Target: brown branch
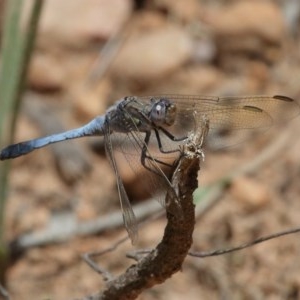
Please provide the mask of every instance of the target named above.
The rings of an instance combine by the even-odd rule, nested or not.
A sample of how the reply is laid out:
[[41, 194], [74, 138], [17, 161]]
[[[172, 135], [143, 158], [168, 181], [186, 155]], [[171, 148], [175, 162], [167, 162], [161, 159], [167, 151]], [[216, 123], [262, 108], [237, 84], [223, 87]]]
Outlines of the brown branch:
[[296, 227], [272, 234], [261, 237], [246, 243], [240, 245], [227, 248], [219, 249], [208, 251], [195, 252], [193, 251], [189, 252], [189, 255], [195, 257], [199, 257], [199, 258], [215, 256], [222, 255], [233, 252], [242, 250], [246, 248], [248, 248], [260, 243], [273, 239], [292, 234], [299, 233], [300, 231], [300, 227]]
[[[195, 220], [195, 208], [193, 202], [193, 193], [198, 184], [197, 176], [200, 164], [200, 159], [202, 156], [201, 147], [203, 138], [209, 128], [207, 122], [205, 128], [201, 127], [197, 134], [191, 136], [191, 140], [184, 146], [183, 155], [179, 161], [173, 177], [172, 182], [177, 193], [182, 211], [182, 215], [178, 216], [173, 215], [167, 211], [167, 223], [163, 238], [159, 245], [137, 263], [128, 268], [125, 273], [114, 279], [108, 282], [106, 288], [101, 292], [97, 294], [88, 296], [84, 299], [94, 300], [105, 299], [135, 299], [142, 291], [155, 285], [163, 282], [181, 269], [184, 260], [192, 244], [192, 235], [194, 230]], [[170, 206], [177, 205], [172, 197], [168, 193], [166, 201]], [[168, 211], [174, 211], [171, 206]]]

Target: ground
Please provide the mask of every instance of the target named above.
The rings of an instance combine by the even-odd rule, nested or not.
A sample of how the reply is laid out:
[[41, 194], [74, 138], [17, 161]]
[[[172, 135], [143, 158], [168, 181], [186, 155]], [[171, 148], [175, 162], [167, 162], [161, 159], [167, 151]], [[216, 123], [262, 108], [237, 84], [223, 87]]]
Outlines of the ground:
[[[296, 1], [226, 1], [182, 0], [146, 1], [138, 11], [130, 0], [112, 0], [66, 1], [52, 0], [45, 3], [39, 34], [28, 77], [28, 87], [24, 97], [15, 138], [16, 142], [80, 126], [96, 116], [103, 114], [108, 107], [125, 95], [180, 94], [235, 96], [264, 94], [271, 95], [282, 94], [300, 101], [300, 91], [298, 81], [300, 77], [300, 3]], [[114, 215], [120, 212], [115, 176], [106, 158], [99, 138], [87, 138], [39, 150], [13, 161], [9, 181], [9, 192], [6, 209], [6, 236], [8, 241], [18, 241], [26, 248], [8, 269], [6, 286], [12, 299], [69, 299], [80, 298], [97, 292], [104, 284], [102, 278], [82, 260], [81, 255], [89, 251], [105, 250], [127, 234], [122, 225], [114, 225]], [[300, 188], [298, 181], [300, 167], [298, 129], [300, 125], [300, 117], [288, 110], [275, 112], [274, 125], [269, 130], [244, 136], [246, 140], [232, 147], [217, 149], [209, 141], [199, 175], [199, 186], [204, 188], [212, 185], [220, 191], [214, 194], [205, 193], [202, 199], [196, 193], [197, 213], [193, 250], [205, 251], [239, 245], [259, 237], [299, 226]], [[200, 258], [188, 257], [181, 271], [164, 283], [142, 293], [139, 299], [228, 299], [300, 299], [300, 244], [297, 233], [271, 240], [244, 250], [216, 257]], [[140, 226], [138, 244], [133, 247], [129, 241], [96, 261], [113, 274], [121, 274], [132, 262], [124, 256], [133, 249], [155, 247], [163, 233], [166, 218], [162, 215]], [[121, 160], [122, 177], [129, 195], [140, 208], [149, 203], [138, 181], [145, 175], [130, 172]], [[77, 224], [85, 224], [99, 218], [107, 221], [104, 231], [91, 230], [89, 234], [70, 234]], [[152, 204], [144, 210], [152, 217], [158, 212]], [[221, 188], [220, 179], [229, 181], [229, 187]], [[38, 237], [30, 234], [46, 230]], [[289, 122], [278, 122], [286, 115]], [[34, 239], [29, 241], [21, 238], [30, 236]], [[98, 55], [105, 45], [107, 50]]]

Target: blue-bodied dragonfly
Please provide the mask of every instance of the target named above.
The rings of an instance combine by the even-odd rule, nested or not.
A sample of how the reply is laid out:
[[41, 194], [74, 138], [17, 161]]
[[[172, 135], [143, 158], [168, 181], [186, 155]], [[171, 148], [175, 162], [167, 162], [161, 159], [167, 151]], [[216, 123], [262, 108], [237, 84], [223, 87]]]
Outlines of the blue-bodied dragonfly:
[[[180, 147], [188, 138], [189, 133], [195, 130], [195, 116], [209, 120], [209, 135], [224, 129], [237, 129], [243, 133], [243, 130], [269, 128], [272, 124], [287, 121], [299, 114], [300, 110], [298, 103], [289, 97], [277, 95], [273, 96], [256, 96], [226, 97], [179, 95], [158, 95], [156, 96], [130, 96], [122, 98], [107, 110], [105, 114], [98, 116], [90, 122], [82, 127], [64, 132], [11, 145], [1, 150], [0, 155], [1, 160], [15, 158], [53, 143], [88, 136], [103, 136], [107, 155], [115, 172], [123, 217], [125, 226], [132, 241], [137, 239], [137, 224], [133, 210], [122, 182], [114, 155], [115, 148], [122, 148], [122, 142], [118, 141], [118, 146], [114, 146], [116, 140], [124, 140], [124, 144], [131, 144], [135, 151], [139, 152], [139, 163], [154, 177], [159, 178], [158, 182], [163, 182], [163, 186], [176, 198], [177, 196], [167, 176], [161, 166], [172, 166], [163, 159], [180, 153]], [[154, 152], [152, 147], [157, 148]]]

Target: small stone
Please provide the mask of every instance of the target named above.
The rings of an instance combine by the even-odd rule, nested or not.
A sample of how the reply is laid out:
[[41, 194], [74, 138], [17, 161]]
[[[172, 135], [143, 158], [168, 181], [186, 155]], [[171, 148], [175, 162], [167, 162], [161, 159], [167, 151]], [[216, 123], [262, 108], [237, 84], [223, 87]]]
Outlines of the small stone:
[[[55, 42], [65, 45], [76, 47], [84, 47], [88, 41], [106, 40], [113, 34], [120, 29], [128, 18], [132, 10], [132, 1], [128, 0], [83, 0], [53, 0], [45, 2], [39, 28], [38, 45], [41, 43], [45, 45], [51, 45]], [[26, 5], [25, 18], [28, 14], [33, 1], [28, 0], [24, 2]]]
[[32, 89], [40, 91], [55, 91], [60, 90], [64, 87], [65, 70], [62, 66], [60, 61], [56, 60], [53, 56], [42, 54], [35, 54], [29, 69], [29, 73], [28, 78], [29, 85]]
[[206, 11], [203, 17], [204, 21], [211, 26], [212, 26], [217, 35], [230, 35], [239, 36], [244, 38], [248, 35], [255, 35], [265, 40], [273, 42], [280, 43], [284, 35], [286, 27], [284, 21], [284, 16], [277, 5], [269, 1], [238, 1], [233, 4], [225, 7], [219, 10], [210, 11]]
[[111, 91], [111, 86], [110, 81], [106, 80], [107, 79], [102, 79], [96, 86], [90, 87], [79, 83], [71, 92], [72, 96], [72, 100], [74, 104], [74, 111], [78, 120], [82, 122], [87, 122], [94, 118], [98, 115], [104, 113], [107, 107], [107, 100]]
[[270, 194], [267, 188], [256, 180], [248, 177], [241, 177], [239, 178], [235, 179], [231, 187], [231, 193], [235, 200], [244, 206], [247, 210], [251, 211], [255, 211], [265, 206], [270, 202], [271, 198]]
[[183, 30], [169, 25], [168, 27], [156, 30], [133, 36], [127, 40], [113, 64], [112, 69], [113, 73], [118, 77], [125, 78], [133, 80], [142, 81], [156, 80], [168, 75], [172, 72], [177, 69], [190, 59], [192, 55], [192, 41], [188, 34]]

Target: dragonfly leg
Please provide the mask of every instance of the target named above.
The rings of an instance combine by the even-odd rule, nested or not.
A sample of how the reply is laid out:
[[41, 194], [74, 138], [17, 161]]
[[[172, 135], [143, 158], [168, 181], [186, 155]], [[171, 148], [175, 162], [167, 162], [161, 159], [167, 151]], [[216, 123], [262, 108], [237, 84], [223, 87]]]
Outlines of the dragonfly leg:
[[[155, 128], [154, 130], [156, 137], [156, 141], [157, 139], [158, 146], [161, 152], [166, 154], [171, 153], [180, 152], [180, 149], [167, 150], [163, 149], [163, 145], [162, 145], [160, 136], [158, 131], [159, 130]], [[178, 138], [174, 136], [169, 132], [165, 129], [163, 128], [159, 128], [161, 131], [163, 133], [170, 139], [173, 141], [182, 141], [186, 139], [188, 137], [184, 137]]]
[[146, 160], [153, 161], [162, 165], [169, 167], [173, 167], [173, 165], [171, 165], [162, 161], [152, 157], [147, 154], [149, 141], [150, 140], [151, 132], [147, 132], [144, 140], [144, 144], [142, 149], [141, 158], [141, 163], [143, 166], [143, 167], [152, 172], [160, 176], [163, 176], [153, 168], [149, 167], [146, 163]]

